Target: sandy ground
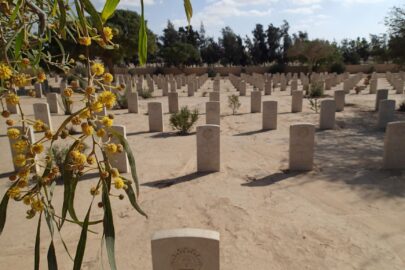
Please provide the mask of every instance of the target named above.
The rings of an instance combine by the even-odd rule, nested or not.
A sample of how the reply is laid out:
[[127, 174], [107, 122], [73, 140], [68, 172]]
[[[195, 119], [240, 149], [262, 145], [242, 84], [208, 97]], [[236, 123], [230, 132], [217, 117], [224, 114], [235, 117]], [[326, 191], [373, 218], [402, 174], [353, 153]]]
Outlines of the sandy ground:
[[[236, 92], [228, 80], [221, 80], [221, 172], [207, 175], [196, 174], [196, 134], [183, 137], [173, 136], [168, 120], [169, 114], [164, 114], [166, 133], [148, 133], [148, 120], [145, 114], [148, 100], [140, 101], [140, 114], [129, 114], [124, 110], [115, 111], [115, 123], [127, 126], [128, 139], [136, 156], [138, 173], [141, 183], [141, 205], [150, 217], [146, 219], [134, 212], [127, 201], [114, 200], [118, 269], [152, 269], [150, 238], [156, 230], [189, 227], [216, 230], [221, 233], [221, 270], [269, 269], [405, 269], [405, 172], [381, 170], [384, 132], [376, 130], [376, 114], [373, 110], [375, 96], [367, 94], [368, 90], [359, 95], [351, 94], [346, 98], [348, 105], [343, 112], [337, 113], [337, 128], [330, 131], [316, 131], [316, 143], [315, 168], [312, 172], [297, 174], [287, 172], [289, 131], [290, 123], [307, 122], [318, 124], [319, 116], [309, 109], [308, 101], [304, 99], [304, 113], [290, 114], [291, 98], [288, 93], [276, 91], [272, 96], [265, 96], [262, 100], [277, 100], [279, 104], [278, 130], [261, 132], [261, 114], [250, 114], [250, 96], [240, 98], [242, 105], [238, 115], [232, 115], [227, 105], [227, 95]], [[0, 269], [30, 269], [33, 264], [33, 258], [36, 220], [25, 220], [25, 206], [11, 201], [6, 227], [0, 239]], [[12, 169], [8, 140], [5, 136], [5, 126], [1, 122], [0, 129], [0, 191], [2, 195], [9, 185], [8, 176]], [[100, 235], [90, 234], [83, 269], [102, 269], [100, 261]], [[193, 97], [186, 97], [186, 87], [181, 90], [180, 104], [203, 111], [208, 97], [202, 97], [203, 91], [212, 91], [211, 80]], [[95, 179], [80, 181], [76, 204], [79, 214], [83, 217], [90, 201], [89, 190]], [[81, 228], [66, 223], [62, 234], [70, 250], [74, 252]], [[72, 263], [65, 253], [58, 236], [56, 246], [60, 269], [72, 269]], [[43, 229], [42, 269], [46, 269], [46, 254], [49, 243], [48, 231]], [[32, 115], [32, 104], [39, 99], [23, 98], [23, 108]], [[57, 186], [55, 202], [59, 210], [62, 200], [62, 186]], [[399, 102], [405, 99], [391, 90], [389, 96]], [[153, 98], [164, 103], [164, 112], [168, 111], [167, 98]], [[63, 120], [65, 116], [53, 116], [54, 126]], [[386, 80], [379, 78], [379, 88], [388, 88]], [[92, 219], [103, 217], [100, 210], [96, 209]], [[205, 124], [205, 115], [201, 114], [198, 124]], [[397, 113], [398, 120], [405, 120], [405, 114]], [[95, 227], [96, 232], [102, 232], [101, 227]]]

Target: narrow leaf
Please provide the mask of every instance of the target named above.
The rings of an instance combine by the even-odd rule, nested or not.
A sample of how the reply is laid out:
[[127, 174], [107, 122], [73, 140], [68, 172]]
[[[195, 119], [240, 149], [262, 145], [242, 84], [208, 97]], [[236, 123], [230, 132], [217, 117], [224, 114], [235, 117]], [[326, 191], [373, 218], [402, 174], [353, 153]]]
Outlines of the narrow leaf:
[[74, 263], [73, 270], [80, 270], [83, 260], [87, 239], [88, 228], [90, 215], [92, 203], [91, 203], [83, 223], [82, 229], [78, 245], [76, 251], [76, 253]]
[[50, 270], [58, 270], [56, 255], [53, 240], [51, 240], [51, 243], [49, 247], [47, 256], [48, 268]]
[[145, 65], [147, 60], [147, 33], [145, 20], [144, 13], [144, 2], [145, 1], [141, 0], [141, 19], [139, 32], [138, 51], [138, 56], [140, 65]]
[[111, 206], [107, 184], [103, 179], [103, 188], [102, 199], [104, 207], [104, 217], [103, 226], [105, 238], [107, 253], [110, 266], [111, 270], [116, 270], [115, 249], [115, 230], [114, 226]]
[[0, 204], [0, 236], [4, 228], [6, 222], [7, 208], [9, 200], [9, 196], [8, 196], [7, 192], [6, 192]]
[[99, 14], [90, 0], [81, 0], [81, 2], [84, 6], [84, 8], [89, 15], [90, 15], [95, 26], [99, 32], [100, 33], [102, 33], [103, 25], [102, 20]]
[[63, 32], [61, 31], [65, 28], [66, 22], [66, 15], [65, 4], [63, 0], [57, 0], [59, 8], [60, 16], [58, 22], [59, 20], [59, 32]]
[[147, 218], [148, 217], [146, 213], [141, 209], [137, 202], [137, 200], [134, 191], [132, 187], [132, 185], [128, 185], [128, 187], [125, 191], [131, 204], [138, 213], [139, 213]]
[[22, 1], [23, 0], [18, 0], [16, 5], [11, 16], [10, 17], [10, 23], [12, 24], [16, 18], [17, 15], [21, 5]]
[[189, 26], [190, 25], [191, 19], [193, 15], [193, 10], [191, 2], [191, 0], [184, 0], [184, 5], [185, 11], [187, 18]]
[[39, 217], [37, 228], [35, 244], [35, 251], [34, 268], [35, 270], [39, 270], [40, 262], [40, 232], [42, 216], [42, 211]]
[[119, 4], [120, 0], [107, 0], [102, 11], [101, 16], [103, 22], [106, 22], [111, 16], [115, 11], [118, 4]]

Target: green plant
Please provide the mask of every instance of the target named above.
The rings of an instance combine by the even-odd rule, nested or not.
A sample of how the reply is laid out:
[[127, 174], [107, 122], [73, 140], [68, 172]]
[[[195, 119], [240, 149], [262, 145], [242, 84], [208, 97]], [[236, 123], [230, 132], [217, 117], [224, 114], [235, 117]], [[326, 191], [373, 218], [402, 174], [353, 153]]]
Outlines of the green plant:
[[72, 114], [73, 104], [72, 100], [68, 97], [62, 94], [61, 97], [61, 101], [62, 105], [61, 107], [63, 108], [65, 115], [70, 115]]
[[330, 72], [333, 73], [341, 74], [345, 72], [346, 68], [344, 64], [340, 62], [335, 62], [337, 63], [333, 63], [330, 67]]
[[208, 77], [213, 78], [215, 77], [217, 73], [216, 72], [213, 68], [209, 68], [207, 71]]
[[233, 94], [234, 95], [228, 96], [228, 105], [232, 110], [233, 115], [235, 115], [238, 109], [240, 108], [241, 104], [239, 101], [239, 97], [238, 96]]
[[399, 107], [398, 111], [403, 112], [405, 112], [405, 101], [402, 101], [399, 106]]
[[152, 91], [148, 89], [140, 89], [142, 90], [138, 90], [138, 95], [144, 99], [148, 99], [153, 97], [153, 91]]
[[181, 108], [179, 112], [172, 114], [170, 118], [170, 123], [172, 127], [174, 130], [178, 130], [180, 135], [188, 135], [192, 127], [196, 122], [198, 120], [199, 114], [198, 110], [196, 109], [192, 111], [186, 106]]
[[309, 91], [309, 97], [312, 98], [318, 98], [323, 96], [324, 94], [324, 89], [322, 83], [318, 82], [315, 82], [311, 84]]
[[164, 74], [164, 68], [160, 66], [156, 67], [153, 73], [155, 75], [159, 75]]
[[320, 108], [320, 103], [318, 98], [309, 98], [310, 108], [312, 110], [316, 113], [318, 113]]
[[118, 109], [127, 109], [128, 107], [128, 102], [126, 94], [115, 93], [116, 97], [117, 104], [116, 107]]

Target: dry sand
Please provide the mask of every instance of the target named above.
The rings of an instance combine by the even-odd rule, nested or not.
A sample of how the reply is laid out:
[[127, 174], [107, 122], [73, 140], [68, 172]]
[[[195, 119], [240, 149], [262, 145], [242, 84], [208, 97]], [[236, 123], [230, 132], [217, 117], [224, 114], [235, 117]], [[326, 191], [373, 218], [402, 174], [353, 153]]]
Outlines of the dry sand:
[[[134, 211], [127, 201], [114, 200], [117, 260], [119, 269], [151, 269], [151, 236], [156, 230], [187, 227], [217, 230], [221, 235], [221, 270], [268, 269], [405, 269], [405, 172], [381, 171], [384, 133], [375, 129], [374, 94], [348, 95], [345, 111], [337, 114], [337, 129], [328, 131], [316, 131], [316, 143], [315, 168], [312, 172], [296, 174], [286, 172], [288, 161], [288, 134], [290, 124], [298, 122], [318, 123], [319, 116], [309, 109], [308, 101], [304, 99], [304, 113], [290, 114], [290, 92], [277, 92], [271, 96], [266, 96], [262, 99], [279, 101], [278, 130], [261, 132], [261, 114], [250, 114], [250, 95], [240, 98], [242, 105], [238, 115], [232, 116], [227, 104], [227, 96], [236, 91], [227, 80], [221, 80], [221, 148], [222, 172], [206, 175], [196, 175], [196, 139], [194, 134], [183, 137], [173, 136], [168, 123], [169, 115], [164, 115], [166, 133], [148, 133], [146, 109], [147, 100], [140, 100], [140, 114], [127, 114], [125, 110], [114, 111], [115, 123], [127, 126], [128, 139], [136, 157], [138, 174], [141, 184], [141, 205], [150, 217], [145, 219]], [[25, 219], [25, 207], [20, 203], [10, 202], [7, 224], [0, 240], [0, 269], [32, 269], [36, 221]], [[9, 185], [8, 176], [12, 168], [11, 155], [3, 121], [0, 126], [0, 158], [0, 198]], [[100, 235], [90, 234], [83, 269], [102, 269], [100, 262]], [[180, 104], [203, 111], [208, 97], [202, 97], [203, 91], [212, 91], [212, 82], [208, 82], [192, 97], [186, 97], [186, 88], [181, 89]], [[96, 180], [92, 179], [79, 182], [76, 204], [79, 214], [83, 217], [90, 201], [89, 190]], [[61, 234], [73, 253], [80, 234], [80, 227], [66, 224]], [[58, 236], [56, 246], [60, 269], [72, 269], [72, 263], [64, 252]], [[46, 269], [46, 254], [49, 242], [48, 231], [43, 228], [42, 269]], [[23, 108], [32, 115], [32, 104], [39, 99], [22, 98]], [[60, 210], [62, 198], [62, 185], [56, 188], [55, 203]], [[166, 96], [153, 99], [164, 103], [164, 111], [168, 112]], [[388, 88], [387, 80], [379, 78], [379, 88]], [[404, 98], [391, 90], [390, 97], [400, 101]], [[65, 116], [55, 116], [54, 126], [63, 120]], [[103, 217], [101, 211], [97, 209], [92, 219]], [[204, 124], [206, 117], [202, 114], [197, 124]], [[398, 120], [405, 120], [405, 114], [397, 114]], [[95, 227], [95, 231], [102, 232], [101, 227]], [[333, 91], [326, 92], [333, 97]], [[334, 89], [342, 89], [342, 84]]]

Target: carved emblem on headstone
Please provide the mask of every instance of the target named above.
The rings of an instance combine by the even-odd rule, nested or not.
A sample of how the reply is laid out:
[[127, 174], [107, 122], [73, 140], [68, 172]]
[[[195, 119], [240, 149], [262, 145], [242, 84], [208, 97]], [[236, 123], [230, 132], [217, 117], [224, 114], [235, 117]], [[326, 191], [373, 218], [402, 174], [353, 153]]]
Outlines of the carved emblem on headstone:
[[203, 263], [202, 263], [200, 254], [194, 249], [186, 248], [179, 248], [181, 249], [177, 249], [176, 253], [172, 255], [171, 268], [173, 270], [200, 270], [202, 267]]

